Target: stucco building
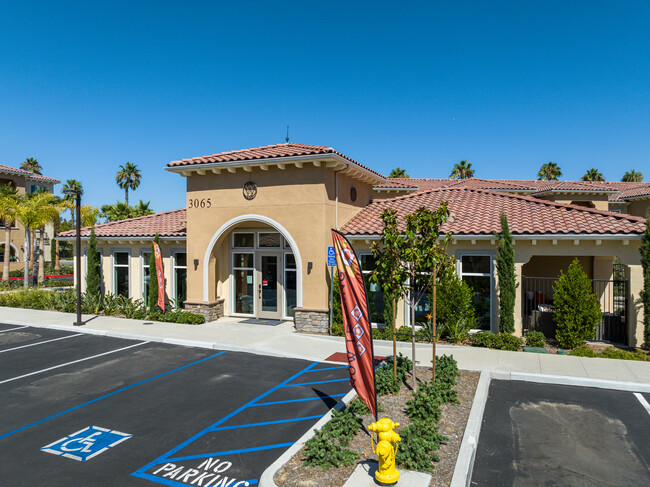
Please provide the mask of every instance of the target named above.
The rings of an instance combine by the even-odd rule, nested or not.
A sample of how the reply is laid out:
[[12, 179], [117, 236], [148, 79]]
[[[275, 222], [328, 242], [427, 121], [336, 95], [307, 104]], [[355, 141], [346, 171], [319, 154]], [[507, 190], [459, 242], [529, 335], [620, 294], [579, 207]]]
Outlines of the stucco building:
[[[168, 298], [208, 317], [231, 316], [293, 320], [298, 330], [326, 331], [329, 310], [327, 247], [331, 245], [330, 228], [338, 229], [348, 236], [359, 254], [365, 272], [371, 271], [370, 244], [381, 234], [381, 211], [389, 206], [404, 215], [423, 205], [434, 208], [444, 199], [449, 205], [451, 217], [441, 230], [454, 234], [454, 243], [448, 250], [457, 258], [459, 275], [472, 284], [481, 328], [498, 330], [497, 282], [495, 268], [496, 246], [500, 212], [506, 212], [515, 241], [516, 271], [519, 284], [516, 320], [517, 333], [542, 325], [551, 295], [537, 286], [541, 280], [555, 278], [577, 256], [590, 277], [604, 284], [598, 290], [605, 311], [618, 316], [617, 327], [624, 330], [623, 340], [634, 346], [642, 342], [642, 313], [638, 305], [642, 283], [639, 250], [650, 194], [650, 183], [598, 183], [567, 181], [536, 181], [420, 179], [390, 179], [328, 147], [289, 143], [172, 161], [165, 168], [186, 179], [187, 208], [96, 226], [105, 291], [143, 298], [149, 280], [148, 258], [151, 240], [157, 232], [161, 238]], [[381, 289], [372, 288], [376, 321], [381, 320]], [[409, 312], [401, 302], [398, 311], [398, 322], [408, 324]], [[81, 233], [86, 246], [89, 228]], [[61, 236], [72, 241], [73, 231]]]

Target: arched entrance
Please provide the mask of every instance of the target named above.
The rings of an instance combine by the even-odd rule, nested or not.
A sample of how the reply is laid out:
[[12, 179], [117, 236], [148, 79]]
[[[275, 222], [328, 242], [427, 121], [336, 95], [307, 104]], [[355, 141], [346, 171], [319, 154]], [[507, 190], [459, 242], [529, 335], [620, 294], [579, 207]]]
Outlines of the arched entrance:
[[[293, 317], [293, 310], [297, 307], [302, 307], [302, 261], [298, 247], [294, 239], [281, 224], [265, 216], [252, 214], [247, 214], [232, 219], [225, 223], [215, 232], [206, 249], [203, 262], [203, 300], [208, 303], [210, 296], [210, 278], [215, 279], [214, 258], [215, 246], [219, 246], [219, 254], [222, 258], [218, 265], [223, 270], [228, 269], [227, 290], [222, 296], [227, 302], [225, 308], [228, 315], [275, 319], [289, 319]], [[255, 222], [260, 224], [256, 229]]]

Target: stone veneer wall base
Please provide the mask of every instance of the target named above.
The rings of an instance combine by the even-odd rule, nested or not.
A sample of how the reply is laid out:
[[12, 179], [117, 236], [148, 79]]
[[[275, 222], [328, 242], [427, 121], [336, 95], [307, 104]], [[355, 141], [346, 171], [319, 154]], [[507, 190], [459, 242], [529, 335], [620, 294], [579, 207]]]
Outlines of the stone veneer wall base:
[[301, 308], [295, 308], [294, 313], [294, 324], [296, 331], [301, 332], [324, 334], [329, 334], [329, 310]]
[[224, 299], [220, 298], [212, 302], [184, 302], [184, 309], [187, 311], [200, 314], [204, 316], [207, 322], [214, 321], [224, 316]]

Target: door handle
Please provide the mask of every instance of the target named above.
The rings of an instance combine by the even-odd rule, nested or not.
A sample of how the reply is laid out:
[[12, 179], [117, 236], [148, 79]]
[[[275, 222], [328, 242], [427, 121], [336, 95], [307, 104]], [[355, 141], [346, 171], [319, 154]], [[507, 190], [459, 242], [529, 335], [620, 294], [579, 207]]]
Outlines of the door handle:
[[258, 284], [258, 298], [261, 299], [262, 295], [262, 285], [260, 284]]

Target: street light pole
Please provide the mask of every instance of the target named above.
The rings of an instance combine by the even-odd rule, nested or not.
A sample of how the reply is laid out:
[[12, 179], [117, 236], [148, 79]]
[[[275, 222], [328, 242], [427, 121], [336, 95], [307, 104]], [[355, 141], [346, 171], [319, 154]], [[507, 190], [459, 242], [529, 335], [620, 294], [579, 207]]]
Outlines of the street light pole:
[[77, 314], [77, 319], [73, 326], [80, 326], [84, 324], [82, 320], [81, 311], [81, 192], [77, 190], [76, 195], [76, 276], [77, 298], [76, 308]]
[[74, 326], [79, 326], [84, 325], [81, 314], [81, 191], [73, 189], [63, 190], [64, 195], [74, 195], [76, 203], [76, 247], [75, 251], [76, 261], [76, 283], [77, 293], [76, 304], [77, 318], [75, 323], [74, 321]]

